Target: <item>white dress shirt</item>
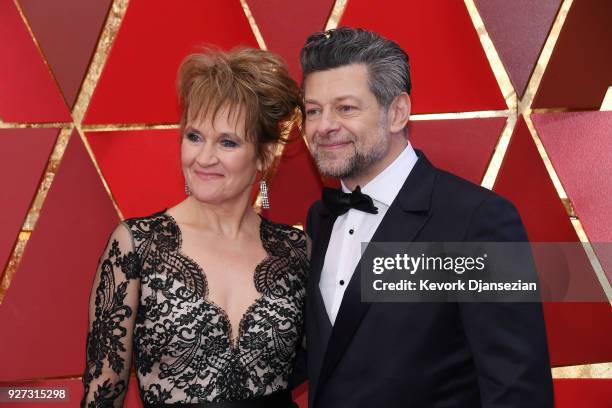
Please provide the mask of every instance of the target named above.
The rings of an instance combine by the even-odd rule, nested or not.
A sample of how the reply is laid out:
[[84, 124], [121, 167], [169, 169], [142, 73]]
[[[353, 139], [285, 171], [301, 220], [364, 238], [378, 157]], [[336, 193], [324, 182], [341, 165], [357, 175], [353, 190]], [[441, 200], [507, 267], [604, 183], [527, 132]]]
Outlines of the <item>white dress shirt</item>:
[[[319, 282], [319, 286], [328, 316], [333, 326], [342, 301], [344, 293], [353, 275], [362, 253], [362, 242], [369, 242], [412, 169], [417, 161], [418, 157], [409, 142], [407, 146], [397, 158], [384, 170], [364, 186], [361, 186], [361, 191], [371, 197], [378, 210], [376, 215], [353, 209], [338, 217], [334, 223]], [[351, 191], [342, 182], [342, 190], [347, 193]]]

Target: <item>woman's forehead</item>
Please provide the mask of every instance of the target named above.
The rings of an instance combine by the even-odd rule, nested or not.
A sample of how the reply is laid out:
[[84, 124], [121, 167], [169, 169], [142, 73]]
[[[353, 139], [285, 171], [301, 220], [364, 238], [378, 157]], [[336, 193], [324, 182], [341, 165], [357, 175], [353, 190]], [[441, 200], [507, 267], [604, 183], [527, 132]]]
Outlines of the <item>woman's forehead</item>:
[[244, 110], [238, 106], [233, 106], [226, 104], [215, 109], [201, 109], [195, 112], [191, 112], [187, 119], [186, 128], [193, 128], [203, 131], [219, 133], [233, 133], [244, 138], [246, 131], [246, 120]]

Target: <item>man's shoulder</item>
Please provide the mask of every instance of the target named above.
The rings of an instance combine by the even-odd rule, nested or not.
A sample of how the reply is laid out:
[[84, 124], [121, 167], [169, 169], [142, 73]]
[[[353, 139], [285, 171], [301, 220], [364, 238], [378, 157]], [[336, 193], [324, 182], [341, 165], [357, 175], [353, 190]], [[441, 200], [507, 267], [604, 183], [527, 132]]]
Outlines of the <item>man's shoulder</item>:
[[514, 207], [510, 201], [493, 191], [472, 182], [454, 174], [440, 169], [436, 169], [437, 175], [436, 182], [432, 194], [432, 206], [439, 207], [452, 208], [458, 211], [470, 211], [481, 206], [486, 203], [495, 203], [505, 206]]

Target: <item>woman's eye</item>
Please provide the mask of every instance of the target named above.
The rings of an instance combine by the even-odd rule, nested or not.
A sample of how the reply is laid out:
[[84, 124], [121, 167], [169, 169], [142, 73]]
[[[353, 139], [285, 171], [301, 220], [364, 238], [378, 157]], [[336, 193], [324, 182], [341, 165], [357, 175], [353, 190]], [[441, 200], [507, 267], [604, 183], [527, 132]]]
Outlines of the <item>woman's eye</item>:
[[224, 147], [232, 148], [237, 146], [239, 145], [235, 142], [231, 140], [227, 139], [223, 139], [222, 141], [221, 139], [221, 145]]
[[201, 139], [200, 135], [194, 132], [188, 132], [186, 135], [186, 137], [189, 141], [196, 142], [200, 141]]

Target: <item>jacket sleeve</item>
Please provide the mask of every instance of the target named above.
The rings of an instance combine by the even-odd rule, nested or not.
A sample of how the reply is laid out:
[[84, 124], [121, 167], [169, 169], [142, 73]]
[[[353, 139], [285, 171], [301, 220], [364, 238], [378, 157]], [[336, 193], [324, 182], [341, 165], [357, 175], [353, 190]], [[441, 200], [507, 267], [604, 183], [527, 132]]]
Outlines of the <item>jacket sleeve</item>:
[[135, 252], [131, 234], [125, 224], [120, 224], [112, 234], [99, 262], [90, 297], [89, 312], [89, 327], [86, 346], [86, 368], [83, 376], [84, 394], [81, 403], [81, 407], [121, 407], [126, 394], [130, 373], [132, 350], [132, 340], [139, 295], [139, 280], [140, 263]]
[[[296, 357], [292, 373], [289, 380], [289, 385], [291, 389], [296, 388], [308, 379], [307, 372], [307, 339], [304, 334], [302, 341], [297, 350]], [[316, 222], [315, 223], [317, 208], [317, 203], [314, 203], [309, 209], [305, 229], [309, 248], [308, 252], [310, 257], [312, 242], [315, 233], [314, 230]], [[308, 308], [308, 296], [305, 307]], [[306, 310], [304, 310], [304, 316], [306, 316]], [[305, 333], [305, 326], [302, 332]]]
[[[552, 381], [542, 307], [539, 302], [521, 303], [500, 302], [474, 303], [460, 303], [460, 311], [467, 338], [476, 365], [483, 406], [487, 408], [518, 407], [553, 408]], [[510, 202], [498, 196], [492, 196], [483, 202], [473, 215], [465, 238], [465, 242], [524, 242], [528, 240], [518, 212]]]

